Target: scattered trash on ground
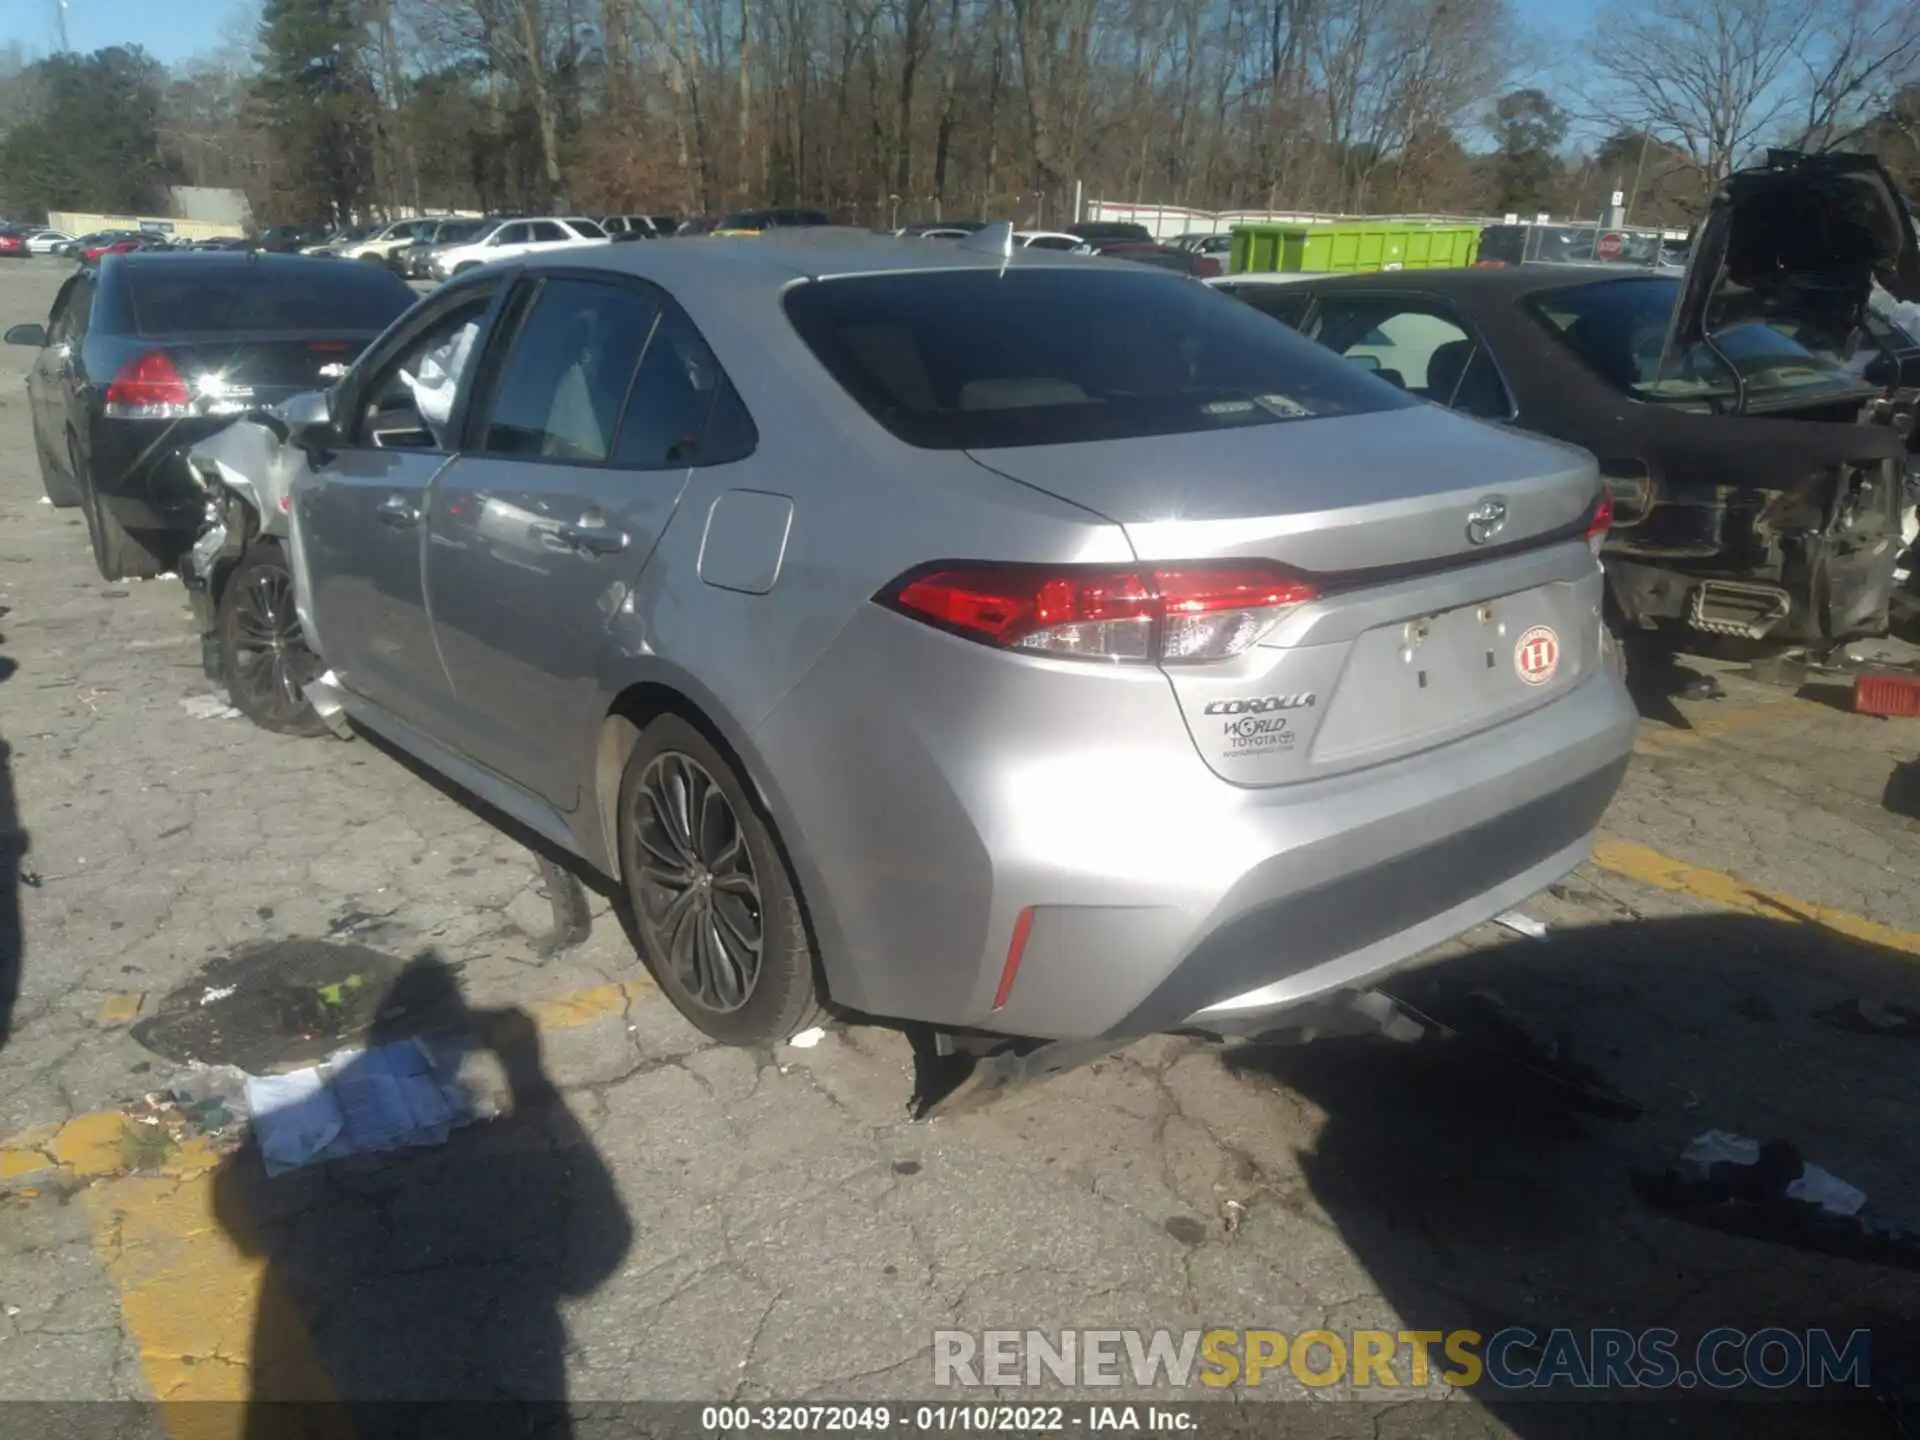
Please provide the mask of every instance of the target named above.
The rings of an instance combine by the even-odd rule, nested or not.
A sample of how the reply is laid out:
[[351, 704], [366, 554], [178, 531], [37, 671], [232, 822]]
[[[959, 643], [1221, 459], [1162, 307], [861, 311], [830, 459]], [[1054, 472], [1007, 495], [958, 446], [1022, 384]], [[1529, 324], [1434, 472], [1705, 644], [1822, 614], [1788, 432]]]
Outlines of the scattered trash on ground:
[[1223, 1226], [1226, 1233], [1231, 1235], [1237, 1232], [1243, 1222], [1247, 1208], [1241, 1201], [1229, 1199], [1223, 1202]]
[[190, 718], [206, 720], [235, 718], [241, 713], [224, 700], [214, 696], [195, 696], [181, 700], [181, 706]]
[[237, 986], [233, 985], [211, 987], [203, 993], [199, 1003], [204, 1006], [228, 998], [237, 992]]
[[49, 497], [43, 496], [38, 498], [37, 504], [51, 506], [52, 503]]
[[148, 1093], [125, 1110], [129, 1122], [157, 1131], [170, 1145], [202, 1136], [237, 1140], [244, 1134], [250, 1116], [245, 1094], [246, 1075], [233, 1067], [193, 1065], [162, 1091]]
[[825, 1031], [822, 1027], [814, 1026], [791, 1037], [788, 1043], [791, 1047], [799, 1049], [809, 1049], [818, 1045], [825, 1037]]
[[1495, 917], [1495, 923], [1518, 934], [1541, 941], [1548, 939], [1548, 930], [1545, 924], [1519, 911], [1509, 911]]
[[484, 1117], [481, 1104], [463, 1084], [440, 1072], [426, 1047], [412, 1038], [366, 1050], [337, 1052], [322, 1065], [270, 1076], [247, 1076], [246, 1094], [261, 1155], [268, 1175], [277, 1175], [315, 1163], [354, 1155], [445, 1144], [454, 1129]]
[[1707, 1131], [1690, 1143], [1677, 1164], [1662, 1171], [1632, 1170], [1629, 1177], [1642, 1199], [1669, 1217], [1705, 1228], [1820, 1254], [1920, 1272], [1920, 1233], [1867, 1213], [1864, 1192], [1819, 1167], [1808, 1164], [1791, 1143], [1778, 1139], [1761, 1142], [1724, 1131]]
[[1696, 1137], [1681, 1155], [1682, 1172], [1700, 1184], [1725, 1185], [1729, 1196], [1761, 1201], [1779, 1196], [1816, 1206], [1830, 1214], [1843, 1217], [1856, 1215], [1865, 1203], [1866, 1194], [1817, 1166], [1806, 1163], [1792, 1146], [1783, 1141], [1762, 1142], [1724, 1131], [1710, 1130]]

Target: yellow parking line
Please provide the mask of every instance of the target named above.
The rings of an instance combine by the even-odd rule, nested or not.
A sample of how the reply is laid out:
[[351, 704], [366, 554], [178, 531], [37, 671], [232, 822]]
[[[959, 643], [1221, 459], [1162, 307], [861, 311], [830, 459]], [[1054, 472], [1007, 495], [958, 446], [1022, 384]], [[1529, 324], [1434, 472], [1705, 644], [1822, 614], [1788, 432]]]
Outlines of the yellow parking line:
[[1592, 862], [1598, 867], [1669, 892], [1686, 894], [1728, 909], [1784, 921], [1815, 924], [1839, 934], [1909, 956], [1920, 957], [1920, 935], [1737, 879], [1733, 876], [1670, 857], [1644, 846], [1623, 841], [1601, 840], [1594, 847]]
[[[87, 1184], [83, 1197], [98, 1254], [118, 1290], [125, 1327], [138, 1349], [143, 1373], [157, 1400], [202, 1404], [170, 1404], [161, 1412], [172, 1440], [238, 1440], [247, 1433], [245, 1402], [252, 1393], [251, 1355], [261, 1345], [286, 1362], [270, 1381], [274, 1399], [326, 1401], [335, 1395], [296, 1305], [280, 1290], [264, 1254], [248, 1253], [232, 1236], [229, 1220], [216, 1214], [215, 1177], [226, 1156], [205, 1137], [188, 1141], [160, 1157], [142, 1156], [150, 1132], [109, 1110], [34, 1129], [0, 1143], [0, 1181], [47, 1175], [49, 1184]], [[541, 1031], [569, 1029], [623, 1013], [658, 991], [648, 979], [590, 987], [527, 1007]]]

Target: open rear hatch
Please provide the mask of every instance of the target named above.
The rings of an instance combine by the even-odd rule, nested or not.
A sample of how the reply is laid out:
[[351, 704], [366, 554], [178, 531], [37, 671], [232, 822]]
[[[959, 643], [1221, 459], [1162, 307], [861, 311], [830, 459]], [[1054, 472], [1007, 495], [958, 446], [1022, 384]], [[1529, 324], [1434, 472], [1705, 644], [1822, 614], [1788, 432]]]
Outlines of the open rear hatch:
[[1124, 527], [1140, 563], [1168, 591], [1178, 591], [1185, 562], [1246, 561], [1248, 575], [1270, 574], [1297, 583], [1255, 644], [1227, 660], [1162, 664], [1201, 755], [1221, 777], [1248, 786], [1283, 784], [1363, 768], [1482, 731], [1556, 699], [1598, 665], [1600, 589], [1592, 533], [1604, 525], [1596, 463], [1582, 451], [1424, 406], [1297, 425], [1105, 442], [971, 452], [977, 463], [1093, 510]]

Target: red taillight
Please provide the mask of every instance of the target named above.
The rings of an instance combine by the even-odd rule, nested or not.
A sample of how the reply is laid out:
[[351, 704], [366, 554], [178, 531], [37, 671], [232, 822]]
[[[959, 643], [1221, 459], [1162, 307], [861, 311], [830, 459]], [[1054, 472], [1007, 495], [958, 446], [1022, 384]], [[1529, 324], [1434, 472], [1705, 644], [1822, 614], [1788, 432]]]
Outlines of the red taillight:
[[122, 366], [109, 385], [106, 395], [106, 414], [112, 418], [174, 418], [191, 412], [192, 396], [171, 358], [164, 351], [148, 351]]
[[1614, 505], [1610, 491], [1603, 487], [1590, 512], [1586, 531], [1589, 544], [1596, 557], [1600, 555], [1613, 521]]
[[1254, 645], [1290, 608], [1317, 598], [1313, 585], [1272, 565], [1246, 562], [1193, 562], [1156, 568], [1004, 565], [943, 567], [911, 576], [878, 597], [893, 608], [982, 643], [1062, 657], [1153, 663], [1194, 663], [1228, 658]]

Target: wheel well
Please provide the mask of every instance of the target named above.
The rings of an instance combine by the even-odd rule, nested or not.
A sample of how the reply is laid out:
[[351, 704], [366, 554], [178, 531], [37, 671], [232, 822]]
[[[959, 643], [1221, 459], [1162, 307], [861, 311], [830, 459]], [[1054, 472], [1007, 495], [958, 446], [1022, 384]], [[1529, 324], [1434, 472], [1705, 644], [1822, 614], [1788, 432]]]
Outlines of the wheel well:
[[672, 713], [696, 728], [734, 768], [756, 804], [786, 868], [814, 959], [815, 979], [820, 997], [829, 997], [825, 954], [800, 866], [787, 836], [782, 832], [759, 776], [697, 702], [670, 686], [655, 681], [630, 686], [616, 697], [601, 725], [597, 739], [594, 772], [594, 796], [607, 863], [605, 872], [624, 886], [616, 821], [621, 781], [625, 766], [642, 729], [656, 717]]
[[617, 696], [601, 725], [596, 746], [594, 773], [596, 811], [610, 875], [623, 880], [616, 822], [620, 785], [627, 760], [644, 726], [663, 714], [675, 714], [695, 727], [733, 763], [766, 809], [765, 799], [754, 776], [733, 747], [697, 704], [670, 686], [652, 682], [633, 685]]

